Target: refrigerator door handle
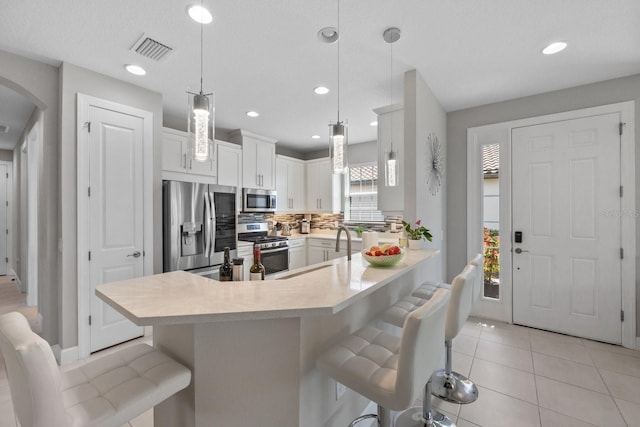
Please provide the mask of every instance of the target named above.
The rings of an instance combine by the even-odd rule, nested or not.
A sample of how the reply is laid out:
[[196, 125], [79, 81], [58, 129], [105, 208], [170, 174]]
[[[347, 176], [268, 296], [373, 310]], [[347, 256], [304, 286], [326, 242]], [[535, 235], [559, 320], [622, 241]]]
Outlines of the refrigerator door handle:
[[209, 257], [211, 249], [211, 209], [209, 199], [209, 192], [205, 190], [204, 197], [204, 204], [205, 210], [204, 214], [205, 216], [204, 221], [205, 227], [204, 231], [205, 243], [204, 256]]
[[209, 256], [212, 256], [215, 250], [215, 244], [216, 222], [216, 212], [215, 201], [213, 192], [208, 192], [210, 211], [211, 216], [210, 217], [210, 225], [211, 223], [210, 232], [210, 251]]

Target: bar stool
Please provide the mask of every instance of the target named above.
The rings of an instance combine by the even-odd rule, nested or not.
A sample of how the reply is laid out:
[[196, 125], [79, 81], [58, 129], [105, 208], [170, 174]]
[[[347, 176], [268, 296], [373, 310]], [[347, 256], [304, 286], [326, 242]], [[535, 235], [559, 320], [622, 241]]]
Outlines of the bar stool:
[[479, 300], [482, 293], [482, 289], [484, 281], [484, 257], [482, 253], [478, 253], [469, 263], [477, 268], [473, 295], [473, 303], [475, 304]]
[[474, 282], [476, 274], [476, 266], [468, 265], [463, 272], [454, 278], [451, 287], [451, 298], [447, 312], [445, 335], [446, 361], [445, 369], [436, 371], [431, 378], [434, 395], [446, 401], [461, 404], [473, 403], [478, 398], [478, 391], [476, 385], [466, 377], [458, 373], [452, 371], [452, 341], [462, 328], [470, 313], [473, 300]]
[[[461, 329], [470, 313], [472, 304], [472, 294], [474, 290], [474, 279], [477, 271], [475, 266], [467, 265], [463, 271], [451, 283], [451, 298], [447, 312], [447, 317], [445, 335], [446, 360], [445, 369], [435, 372], [431, 379], [432, 383], [433, 395], [453, 403], [471, 403], [477, 399], [478, 394], [477, 387], [467, 378], [458, 373], [452, 371], [452, 341]], [[381, 320], [402, 328], [405, 319], [410, 313], [420, 307], [424, 300], [409, 295], [399, 301], [383, 313]]]
[[135, 345], [86, 363], [76, 368], [62, 372], [58, 367], [49, 344], [31, 330], [26, 318], [21, 313], [11, 312], [0, 317], [0, 349], [4, 357], [11, 396], [18, 422], [24, 427], [59, 427], [78, 426], [109, 427], [120, 426], [188, 386], [191, 380], [190, 370], [162, 353], [145, 344]]
[[[317, 361], [318, 369], [353, 390], [378, 404], [378, 413], [360, 416], [350, 423], [350, 427], [367, 418], [377, 418], [380, 427], [391, 427], [390, 411], [403, 411], [414, 402], [420, 390], [439, 363], [441, 355], [440, 344], [445, 337], [445, 322], [450, 293], [445, 290], [438, 290], [431, 299], [406, 317], [401, 338], [367, 326], [357, 331], [321, 355]], [[441, 414], [432, 412], [430, 404], [431, 394], [425, 393], [424, 419], [447, 418]]]

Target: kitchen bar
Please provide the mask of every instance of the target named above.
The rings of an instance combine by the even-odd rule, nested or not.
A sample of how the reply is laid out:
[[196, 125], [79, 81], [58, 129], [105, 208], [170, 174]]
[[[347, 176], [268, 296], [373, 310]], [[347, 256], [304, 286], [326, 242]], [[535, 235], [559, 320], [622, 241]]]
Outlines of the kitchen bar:
[[315, 360], [318, 354], [341, 338], [366, 324], [399, 298], [408, 294], [426, 278], [437, 259], [438, 250], [407, 250], [403, 260], [393, 268], [373, 268], [356, 253], [350, 262], [344, 257], [284, 274], [283, 278], [258, 282], [219, 282], [184, 272], [173, 272], [102, 285], [95, 290], [99, 297], [135, 323], [142, 326], [153, 325], [154, 345], [191, 368], [194, 380], [190, 386], [155, 409], [155, 426], [214, 426], [231, 427], [252, 424], [270, 427], [321, 426], [356, 415], [349, 412], [363, 409], [367, 402], [351, 392], [338, 401], [330, 380], [315, 369]]

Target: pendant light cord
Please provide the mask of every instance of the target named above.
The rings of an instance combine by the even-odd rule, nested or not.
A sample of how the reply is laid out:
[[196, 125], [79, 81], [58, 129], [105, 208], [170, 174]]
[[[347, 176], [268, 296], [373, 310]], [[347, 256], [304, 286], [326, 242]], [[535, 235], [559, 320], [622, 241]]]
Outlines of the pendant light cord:
[[391, 146], [390, 151], [393, 151], [392, 143], [393, 137], [393, 119], [392, 115], [393, 107], [392, 109], [393, 103], [393, 42], [390, 43], [390, 107], [389, 105], [390, 111], [390, 144]]
[[[204, 25], [201, 21], [201, 69], [200, 84], [201, 82], [200, 94], [203, 94], [203, 29]], [[201, 7], [203, 7], [203, 1], [201, 0]]]
[[341, 44], [340, 40], [342, 36], [340, 30], [340, 0], [337, 0], [337, 30], [338, 34], [337, 45], [337, 93], [338, 109], [337, 107], [338, 118], [337, 123], [340, 124], [340, 44]]

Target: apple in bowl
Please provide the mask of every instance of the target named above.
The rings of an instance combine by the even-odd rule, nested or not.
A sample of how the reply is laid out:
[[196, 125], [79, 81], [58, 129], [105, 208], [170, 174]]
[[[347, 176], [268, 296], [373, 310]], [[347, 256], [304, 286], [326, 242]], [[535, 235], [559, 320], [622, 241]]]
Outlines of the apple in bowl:
[[385, 244], [380, 246], [372, 246], [367, 250], [362, 250], [362, 255], [365, 260], [374, 266], [387, 267], [394, 266], [404, 257], [404, 253], [399, 246], [390, 244]]

